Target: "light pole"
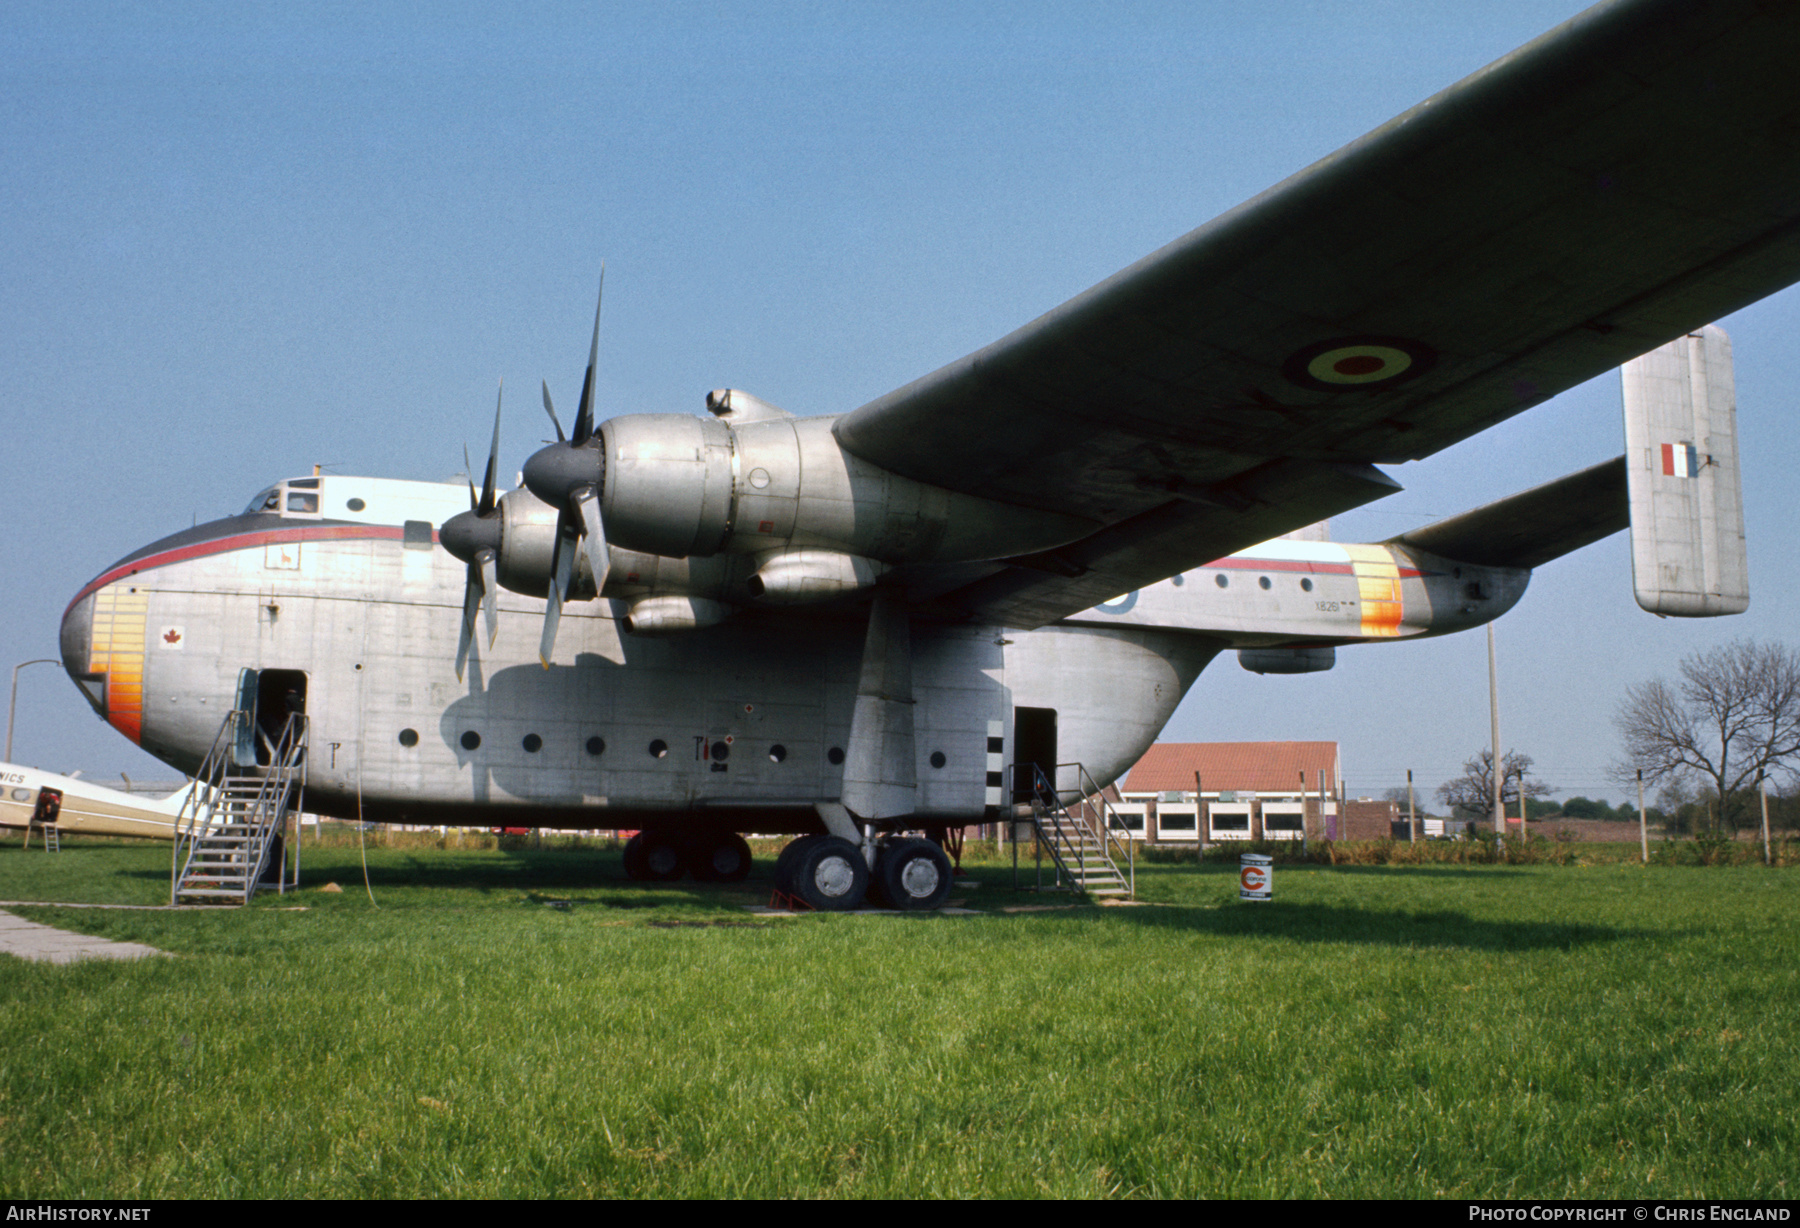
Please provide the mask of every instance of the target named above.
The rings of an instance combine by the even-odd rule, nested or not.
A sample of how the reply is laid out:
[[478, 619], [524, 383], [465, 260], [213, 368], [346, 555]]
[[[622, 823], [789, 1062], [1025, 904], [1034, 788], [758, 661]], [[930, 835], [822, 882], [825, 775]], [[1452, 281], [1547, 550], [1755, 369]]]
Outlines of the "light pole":
[[13, 725], [16, 708], [17, 689], [19, 672], [28, 665], [43, 663], [60, 663], [59, 659], [43, 658], [26, 661], [17, 665], [13, 669], [4, 759], [9, 764], [12, 760]]
[[1487, 625], [1487, 643], [1490, 689], [1490, 707], [1492, 734], [1492, 805], [1494, 830], [1503, 847], [1506, 833], [1502, 796], [1503, 777], [1502, 772], [1500, 737], [1500, 722], [1497, 686], [1497, 674], [1493, 625], [1491, 621]]

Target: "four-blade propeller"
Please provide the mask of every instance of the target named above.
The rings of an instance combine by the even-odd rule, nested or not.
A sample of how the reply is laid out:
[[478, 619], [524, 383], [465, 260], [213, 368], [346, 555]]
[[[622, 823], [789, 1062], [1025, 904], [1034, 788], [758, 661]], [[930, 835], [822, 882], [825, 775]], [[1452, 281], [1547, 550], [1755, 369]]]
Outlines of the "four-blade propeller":
[[492, 648], [497, 632], [497, 560], [502, 538], [502, 523], [496, 495], [496, 476], [503, 380], [497, 398], [494, 429], [483, 485], [478, 499], [471, 479], [470, 485], [470, 511], [453, 516], [440, 527], [439, 540], [447, 551], [467, 564], [462, 623], [456, 661], [456, 677], [461, 681], [473, 639], [478, 604], [484, 609], [488, 648]]
[[[547, 383], [543, 384], [543, 404], [555, 428], [558, 439], [529, 458], [523, 472], [524, 483], [537, 497], [558, 510], [545, 619], [540, 642], [540, 662], [548, 669], [563, 604], [570, 594], [577, 555], [584, 543], [597, 594], [605, 587], [610, 561], [600, 508], [604, 471], [603, 440], [593, 427], [599, 323], [605, 276], [603, 265], [588, 364], [572, 436], [565, 436], [554, 409]], [[467, 564], [462, 623], [456, 659], [457, 679], [462, 680], [473, 642], [478, 607], [484, 611], [489, 649], [497, 635], [498, 554], [502, 546], [504, 517], [496, 491], [501, 402], [497, 398], [494, 431], [480, 496], [470, 480], [470, 510], [453, 516], [440, 527], [439, 540], [447, 551]]]
[[557, 419], [546, 382], [543, 389], [544, 406], [554, 425], [559, 439], [528, 458], [523, 471], [524, 484], [540, 499], [559, 510], [545, 620], [540, 642], [540, 663], [549, 668], [562, 607], [569, 594], [576, 554], [584, 540], [597, 594], [603, 591], [609, 568], [609, 557], [600, 508], [604, 477], [603, 438], [594, 431], [594, 406], [598, 337], [604, 280], [603, 265], [588, 364], [572, 434], [566, 438]]

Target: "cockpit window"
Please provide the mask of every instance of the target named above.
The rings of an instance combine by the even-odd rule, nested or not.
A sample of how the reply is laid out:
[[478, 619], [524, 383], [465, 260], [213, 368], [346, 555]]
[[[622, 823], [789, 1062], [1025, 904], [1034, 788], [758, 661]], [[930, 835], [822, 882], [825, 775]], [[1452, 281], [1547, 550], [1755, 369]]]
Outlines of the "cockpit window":
[[244, 514], [252, 514], [262, 512], [279, 512], [280, 489], [276, 487], [264, 491], [255, 496], [245, 508]]
[[294, 513], [317, 514], [319, 503], [318, 493], [308, 492], [290, 491], [287, 498], [287, 511]]

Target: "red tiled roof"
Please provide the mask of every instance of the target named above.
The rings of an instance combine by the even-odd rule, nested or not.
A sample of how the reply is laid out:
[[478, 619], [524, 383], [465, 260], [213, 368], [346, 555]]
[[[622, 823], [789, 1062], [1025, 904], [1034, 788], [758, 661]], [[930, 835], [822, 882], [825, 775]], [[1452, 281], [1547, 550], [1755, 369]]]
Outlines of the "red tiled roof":
[[1196, 770], [1200, 773], [1203, 791], [1236, 790], [1290, 794], [1299, 788], [1301, 770], [1305, 770], [1307, 791], [1317, 791], [1319, 772], [1324, 771], [1327, 788], [1335, 791], [1339, 779], [1338, 748], [1336, 742], [1242, 742], [1238, 743], [1156, 743], [1130, 771], [1121, 786], [1123, 792], [1136, 794], [1175, 791], [1193, 792]]

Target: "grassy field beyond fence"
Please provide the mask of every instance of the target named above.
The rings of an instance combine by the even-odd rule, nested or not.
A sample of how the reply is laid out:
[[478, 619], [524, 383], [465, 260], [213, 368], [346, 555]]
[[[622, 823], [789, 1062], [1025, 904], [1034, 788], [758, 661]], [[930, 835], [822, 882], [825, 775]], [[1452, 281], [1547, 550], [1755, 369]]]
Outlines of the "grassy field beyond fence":
[[[742, 906], [767, 898], [769, 857], [741, 888], [628, 883], [612, 847], [441, 848], [371, 847], [372, 908], [355, 844], [305, 848], [307, 889], [232, 912], [18, 908], [29, 919], [160, 947], [174, 958], [56, 967], [0, 958], [0, 1197], [888, 1196], [1792, 1197], [1800, 1084], [1800, 874], [1756, 865], [1636, 865], [1636, 847], [1548, 864], [1278, 864], [1272, 904], [1239, 903], [1234, 863], [1139, 861], [1139, 906], [1006, 910], [1067, 901], [1012, 892], [1010, 863], [977, 860], [959, 897], [980, 915], [753, 917]], [[0, 898], [157, 904], [167, 898], [168, 848], [70, 844], [58, 856], [0, 846]]]

